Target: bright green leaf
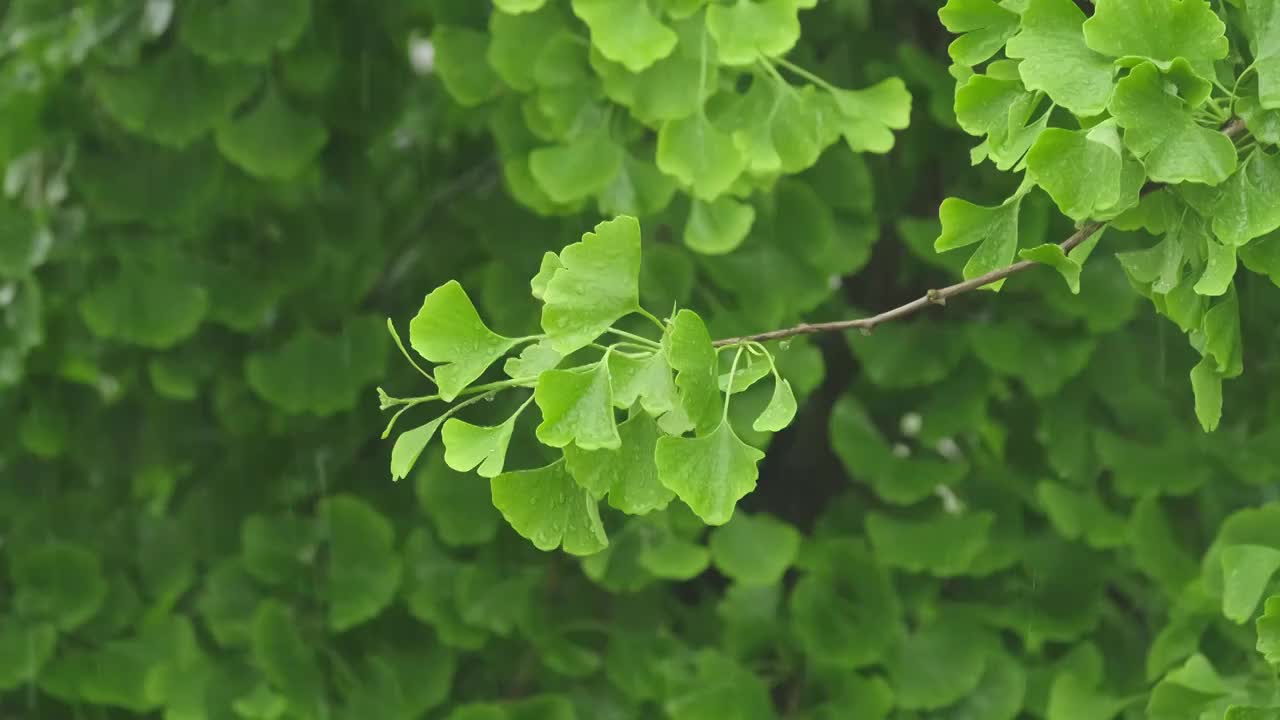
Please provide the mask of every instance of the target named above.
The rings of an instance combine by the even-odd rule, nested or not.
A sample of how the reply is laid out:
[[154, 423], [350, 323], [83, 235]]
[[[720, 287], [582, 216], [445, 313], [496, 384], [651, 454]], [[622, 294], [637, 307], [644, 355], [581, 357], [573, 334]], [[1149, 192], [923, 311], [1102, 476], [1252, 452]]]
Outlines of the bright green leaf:
[[664, 341], [671, 366], [676, 372], [675, 382], [679, 392], [679, 397], [684, 416], [701, 431], [709, 430], [719, 418], [719, 398], [717, 374], [717, 356], [705, 324], [697, 314], [689, 310], [680, 310], [672, 321]]
[[659, 130], [656, 159], [659, 169], [677, 179], [691, 190], [692, 195], [702, 200], [711, 201], [722, 195], [745, 170], [748, 159], [735, 143], [731, 135], [714, 126], [702, 112], [688, 117], [665, 122]]
[[606, 188], [622, 167], [623, 153], [621, 146], [609, 136], [607, 128], [602, 126], [596, 130], [582, 134], [563, 144], [532, 151], [529, 157], [530, 169], [534, 178], [550, 198], [557, 203], [569, 204], [596, 194]]
[[1082, 28], [1086, 14], [1071, 0], [1031, 0], [1022, 15], [1020, 32], [1009, 40], [1006, 51], [1009, 57], [1022, 60], [1018, 67], [1020, 75], [1027, 89], [1044, 91], [1054, 102], [1080, 116], [1097, 116], [1105, 110], [1113, 88], [1114, 62], [1086, 46]]
[[709, 434], [693, 438], [665, 436], [657, 440], [656, 456], [659, 478], [663, 485], [670, 489], [708, 525], [723, 525], [732, 517], [737, 501], [754, 489], [758, 472], [757, 465], [765, 454], [741, 440], [727, 422], [722, 422]]
[[792, 49], [800, 36], [800, 24], [798, 18], [799, 3], [795, 0], [736, 0], [731, 4], [713, 4], [707, 9], [706, 20], [707, 30], [716, 43], [719, 59], [723, 64], [742, 66], [754, 64], [758, 59], [782, 56]]
[[790, 425], [795, 416], [797, 409], [797, 402], [789, 380], [778, 378], [775, 383], [774, 389], [769, 403], [753, 423], [753, 429], [759, 432], [777, 432]]
[[724, 254], [737, 248], [745, 239], [755, 219], [755, 209], [750, 205], [725, 195], [709, 203], [697, 199], [693, 200], [683, 236], [685, 244], [697, 252], [708, 255]]
[[421, 308], [410, 324], [410, 343], [414, 350], [431, 362], [441, 364], [433, 370], [441, 398], [449, 402], [483, 374], [485, 370], [514, 346], [517, 340], [496, 334], [485, 325], [465, 291], [457, 281], [452, 280], [434, 290], [425, 297]]
[[1175, 59], [1182, 58], [1190, 62], [1205, 78], [1212, 77], [1209, 71], [1212, 61], [1224, 58], [1228, 52], [1228, 41], [1224, 34], [1225, 26], [1206, 0], [1102, 0], [1092, 15], [1083, 25], [1084, 35], [1089, 48], [1108, 56], [1119, 58], [1132, 66], [1143, 60], [1153, 61], [1166, 71]]
[[1268, 155], [1263, 152], [1253, 152], [1228, 180], [1220, 186], [1221, 193], [1213, 208], [1212, 225], [1214, 233], [1225, 244], [1238, 247], [1280, 228], [1280, 204], [1274, 200], [1280, 193], [1280, 155]]
[[639, 72], [670, 54], [676, 45], [677, 35], [655, 16], [647, 3], [639, 3], [628, 0], [572, 0], [573, 11], [590, 29], [592, 43], [606, 58], [623, 64], [632, 72]]
[[492, 479], [491, 486], [493, 503], [516, 531], [541, 550], [548, 551], [560, 547], [573, 555], [589, 555], [600, 551], [609, 544], [599, 517], [597, 503], [588, 491], [577, 484], [565, 468], [564, 461], [558, 461], [540, 469], [505, 473]]
[[949, 0], [937, 13], [946, 29], [961, 36], [951, 43], [948, 49], [951, 58], [962, 65], [973, 66], [988, 60], [1004, 46], [1006, 41], [1018, 31], [1019, 16], [992, 0]]
[[479, 426], [451, 417], [444, 425], [441, 433], [445, 448], [445, 460], [449, 467], [459, 472], [468, 472], [474, 469], [481, 477], [492, 478], [503, 472], [508, 447], [520, 410], [497, 426]]
[[1223, 574], [1222, 614], [1236, 623], [1244, 623], [1252, 616], [1273, 576], [1280, 567], [1280, 549], [1265, 546], [1240, 544], [1223, 548], [1220, 556]]
[[567, 445], [564, 449], [566, 468], [576, 481], [598, 499], [608, 495], [610, 505], [628, 514], [639, 515], [666, 508], [674, 494], [660, 482], [654, 455], [659, 434], [655, 420], [648, 413], [638, 412], [617, 427], [621, 443], [617, 449], [585, 450], [576, 445]]
[[639, 309], [639, 278], [641, 251], [640, 228], [635, 217], [621, 216], [612, 220], [597, 224], [592, 232], [584, 234], [581, 241], [568, 246], [558, 255], [562, 267], [554, 271], [543, 292], [542, 328], [547, 332], [552, 347], [565, 356], [587, 345], [622, 317]]
[[535, 429], [539, 441], [552, 447], [563, 448], [571, 443], [584, 450], [617, 449], [621, 443], [614, 414], [612, 386], [607, 357], [587, 368], [579, 370], [547, 370], [540, 375], [535, 387], [534, 398], [543, 416], [543, 422]]
[[[943, 252], [977, 243], [978, 247], [964, 267], [963, 274], [966, 279], [971, 279], [1012, 263], [1018, 243], [1018, 220], [1022, 194], [1016, 194], [997, 207], [980, 206], [958, 198], [948, 198], [942, 202], [939, 212], [943, 230], [934, 245], [936, 251]], [[1004, 280], [999, 280], [984, 287], [997, 291], [1002, 287]]]
[[860, 90], [834, 90], [835, 103], [842, 120], [838, 128], [853, 152], [886, 153], [894, 146], [893, 130], [907, 128], [910, 119], [912, 99], [902, 79], [891, 77], [871, 86]]

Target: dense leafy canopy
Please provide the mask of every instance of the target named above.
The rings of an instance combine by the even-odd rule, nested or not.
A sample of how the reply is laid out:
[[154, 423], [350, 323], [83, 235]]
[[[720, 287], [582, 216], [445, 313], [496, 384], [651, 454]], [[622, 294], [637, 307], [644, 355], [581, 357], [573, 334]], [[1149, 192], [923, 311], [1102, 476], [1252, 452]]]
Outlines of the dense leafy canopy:
[[[1274, 316], [1280, 305], [1280, 13], [1271, 0], [372, 0], [0, 0], [0, 416], [10, 420], [0, 446], [0, 706], [19, 717], [196, 720], [574, 720], [578, 718], [979, 718], [1233, 720], [1280, 717], [1280, 384]], [[890, 308], [917, 294], [1022, 261], [1032, 269], [979, 280], [988, 291], [843, 337], [801, 326]], [[743, 335], [795, 326], [781, 343]]]

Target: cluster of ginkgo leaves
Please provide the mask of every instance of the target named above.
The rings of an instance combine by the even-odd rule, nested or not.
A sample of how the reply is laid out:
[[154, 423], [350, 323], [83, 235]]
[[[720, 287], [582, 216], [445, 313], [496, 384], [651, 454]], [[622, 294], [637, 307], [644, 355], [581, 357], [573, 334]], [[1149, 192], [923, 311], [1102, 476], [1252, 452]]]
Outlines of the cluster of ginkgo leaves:
[[1032, 187], [1044, 189], [1063, 213], [1077, 222], [1104, 221], [1121, 230], [1142, 229], [1162, 239], [1152, 247], [1119, 255], [1133, 286], [1182, 329], [1203, 358], [1191, 372], [1197, 415], [1206, 430], [1216, 429], [1222, 414], [1222, 381], [1243, 372], [1238, 301], [1233, 282], [1238, 262], [1265, 276], [1280, 270], [1272, 243], [1252, 243], [1280, 227], [1280, 157], [1274, 151], [1280, 139], [1280, 65], [1280, 14], [1271, 0], [1231, 0], [1217, 9], [1206, 0], [1098, 0], [1089, 16], [1073, 0], [950, 0], [938, 15], [947, 28], [960, 35], [950, 46], [957, 122], [983, 141], [971, 151], [974, 164], [986, 160], [1023, 178], [1017, 191], [997, 206], [984, 207], [953, 197], [941, 206], [942, 233], [934, 245], [940, 252], [977, 244], [963, 272], [969, 278], [1012, 263], [1016, 256], [1050, 264], [1061, 272], [1074, 293], [1079, 291], [1080, 267], [1099, 240], [1099, 233], [1067, 254], [1053, 245], [1019, 248], [1019, 209]]
[[[503, 174], [510, 192], [522, 203], [541, 214], [569, 214], [593, 207], [604, 215], [649, 216], [672, 209], [687, 246], [702, 254], [725, 254], [740, 246], [750, 233], [758, 213], [749, 196], [770, 189], [778, 178], [811, 168], [826, 149], [842, 140], [855, 152], [886, 153], [894, 144], [893, 131], [908, 124], [912, 101], [901, 78], [888, 77], [863, 89], [842, 89], [785, 57], [801, 38], [800, 12], [813, 7], [817, 0], [773, 0], [707, 4], [701, 1], [574, 0], [569, 4], [539, 0], [498, 1], [488, 19], [488, 32], [446, 22], [430, 35], [440, 76], [455, 99], [467, 106], [481, 106], [497, 143]], [[689, 198], [671, 207], [678, 190]]]
[[[438, 431], [445, 446], [444, 460], [452, 469], [490, 478], [493, 502], [512, 526], [538, 547], [584, 555], [601, 551], [608, 543], [596, 504], [607, 495], [611, 507], [633, 515], [662, 509], [676, 496], [709, 526], [727, 523], [738, 500], [754, 489], [762, 452], [741, 440], [728, 419], [733, 395], [772, 374], [773, 397], [752, 424], [755, 431], [777, 432], [791, 423], [798, 405], [789, 381], [781, 377], [769, 349], [754, 341], [715, 346], [701, 317], [684, 308], [662, 321], [639, 305], [641, 234], [637, 219], [624, 215], [603, 223], [558, 254], [547, 252], [530, 288], [543, 305], [541, 319], [544, 334], [519, 338], [504, 337], [488, 329], [461, 285], [453, 280], [429, 293], [409, 328], [411, 348], [436, 366], [430, 371], [418, 369], [439, 391], [423, 397], [397, 398], [380, 391], [382, 409], [399, 407], [383, 437], [389, 434], [402, 413], [433, 402], [455, 403], [426, 423], [400, 434], [392, 450], [391, 471], [396, 480], [405, 477]], [[564, 454], [545, 468], [507, 471], [507, 449], [518, 421], [532, 403], [542, 416], [534, 432], [539, 442]], [[528, 397], [503, 423], [480, 427], [453, 415], [467, 406], [505, 391], [528, 392]], [[636, 314], [655, 325], [657, 338], [623, 329], [619, 322]], [[508, 379], [475, 384], [493, 364], [510, 354], [502, 369]], [[392, 324], [388, 325], [398, 345], [405, 350]]]

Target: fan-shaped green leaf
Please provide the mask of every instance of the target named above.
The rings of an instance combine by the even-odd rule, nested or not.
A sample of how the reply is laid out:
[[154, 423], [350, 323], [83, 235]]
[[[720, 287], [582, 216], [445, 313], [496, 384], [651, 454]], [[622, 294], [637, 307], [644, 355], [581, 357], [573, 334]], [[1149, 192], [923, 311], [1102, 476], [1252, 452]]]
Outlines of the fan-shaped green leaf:
[[375, 317], [367, 316], [351, 321], [339, 334], [327, 335], [308, 329], [300, 330], [277, 348], [250, 354], [244, 370], [250, 387], [260, 396], [288, 413], [310, 413], [325, 416], [353, 407], [362, 390], [382, 374], [386, 361], [385, 326]]
[[[980, 242], [978, 247], [964, 267], [963, 274], [966, 279], [971, 279], [1012, 263], [1018, 244], [1018, 220], [1022, 194], [1016, 194], [997, 207], [980, 206], [958, 198], [948, 198], [944, 200], [939, 211], [943, 231], [934, 244], [936, 252], [944, 252]], [[997, 291], [1005, 284], [1003, 279], [983, 287]]]
[[1006, 51], [1009, 57], [1022, 60], [1017, 69], [1027, 89], [1044, 91], [1054, 102], [1080, 116], [1100, 115], [1106, 108], [1114, 85], [1114, 61], [1086, 46], [1082, 27], [1086, 18], [1084, 12], [1071, 0], [1031, 0], [1022, 15], [1020, 32], [1009, 40]]
[[329, 540], [328, 595], [328, 626], [339, 633], [374, 618], [391, 602], [400, 583], [402, 566], [400, 558], [395, 549], [395, 532], [390, 522], [379, 512], [362, 500], [348, 495], [338, 495], [323, 500], [318, 512], [323, 517]]
[[505, 464], [508, 446], [520, 411], [517, 411], [504, 422], [495, 426], [478, 426], [453, 417], [446, 421], [441, 433], [445, 448], [445, 460], [449, 467], [459, 472], [468, 472], [474, 469], [481, 477], [492, 478], [502, 473]]
[[592, 43], [607, 59], [624, 64], [631, 72], [639, 72], [672, 53], [677, 41], [677, 35], [656, 17], [647, 3], [637, 3], [630, 0], [572, 0], [573, 12], [584, 21], [590, 30]]
[[614, 414], [612, 386], [607, 357], [582, 370], [547, 370], [540, 375], [535, 387], [534, 398], [543, 416], [543, 420], [536, 430], [538, 440], [549, 446], [562, 448], [572, 444], [584, 450], [617, 449], [621, 443]]
[[720, 62], [727, 65], [752, 65], [760, 59], [782, 56], [792, 49], [800, 37], [799, 9], [802, 4], [796, 0], [736, 0], [730, 4], [711, 4], [706, 13], [706, 29], [715, 40]]
[[1121, 59], [1131, 66], [1148, 59], [1167, 70], [1175, 59], [1181, 58], [1191, 63], [1204, 78], [1211, 78], [1211, 62], [1226, 57], [1229, 48], [1224, 26], [1207, 0], [1108, 0], [1099, 4], [1094, 13], [1082, 26], [1088, 47], [1102, 54]]
[[259, 64], [267, 62], [274, 53], [287, 50], [297, 42], [310, 21], [311, 9], [310, 0], [275, 0], [269, 3], [260, 3], [253, 0], [197, 0], [185, 9], [181, 25], [182, 41], [192, 50], [214, 63], [242, 62]]
[[269, 88], [261, 100], [245, 115], [231, 119], [218, 128], [216, 136], [218, 147], [225, 157], [254, 176], [287, 180], [296, 176], [317, 156], [328, 140], [328, 129], [315, 118], [298, 112], [285, 103], [274, 88]]
[[22, 616], [34, 621], [48, 621], [63, 630], [71, 630], [85, 623], [99, 611], [107, 595], [107, 584], [103, 577], [98, 557], [85, 548], [65, 542], [48, 542], [40, 544], [25, 543], [8, 547], [13, 608]]
[[567, 445], [564, 449], [566, 467], [578, 484], [590, 491], [595, 498], [602, 499], [607, 493], [610, 505], [628, 514], [638, 515], [665, 508], [673, 497], [673, 493], [659, 481], [654, 455], [659, 434], [655, 420], [648, 413], [638, 412], [617, 427], [621, 443], [617, 449], [584, 450], [576, 445]]
[[191, 336], [197, 330], [207, 311], [207, 291], [167, 272], [153, 272], [131, 264], [125, 266], [113, 279], [98, 285], [82, 298], [79, 307], [81, 316], [90, 329], [97, 335], [151, 348], [167, 348]]
[[434, 374], [442, 399], [451, 401], [482, 374], [491, 365], [519, 342], [492, 332], [484, 323], [461, 285], [452, 280], [434, 290], [425, 297], [421, 308], [410, 324], [410, 345], [427, 360], [441, 365], [435, 368]]
[[1280, 567], [1280, 549], [1259, 545], [1239, 544], [1223, 548], [1220, 557], [1223, 575], [1222, 614], [1236, 623], [1244, 623], [1252, 616], [1273, 576]]
[[659, 169], [677, 179], [697, 198], [707, 201], [714, 200], [726, 191], [746, 168], [747, 160], [730, 135], [712, 124], [702, 112], [688, 117], [665, 122], [659, 130], [656, 160]]
[[779, 582], [786, 571], [795, 561], [800, 548], [800, 535], [793, 527], [770, 516], [738, 513], [727, 524], [712, 531], [709, 545], [713, 562], [722, 573], [740, 583], [756, 585], [767, 585]]
[[948, 49], [950, 55], [958, 64], [970, 66], [977, 65], [989, 59], [1003, 47], [1006, 41], [1018, 31], [1019, 16], [992, 0], [949, 0], [938, 12], [939, 18], [948, 31], [962, 35], [952, 42]]
[[656, 456], [659, 480], [709, 525], [723, 525], [732, 517], [737, 501], [754, 489], [758, 472], [757, 465], [765, 454], [741, 440], [727, 422], [723, 422], [708, 434], [693, 438], [665, 436], [657, 439]]
[[622, 216], [599, 224], [579, 242], [568, 246], [559, 255], [560, 268], [555, 270], [543, 292], [542, 326], [553, 348], [562, 354], [567, 355], [585, 346], [608, 329], [617, 320], [639, 309], [640, 227], [635, 217]]
[[600, 551], [609, 544], [598, 514], [597, 503], [588, 491], [577, 484], [565, 468], [565, 461], [559, 461], [539, 469], [505, 473], [490, 480], [493, 503], [515, 530], [541, 550], [548, 551], [560, 547], [573, 555], [589, 555]]
[[755, 219], [755, 208], [725, 195], [709, 203], [697, 199], [693, 200], [683, 236], [686, 245], [698, 252], [709, 255], [715, 255], [730, 252], [739, 246], [745, 239]]

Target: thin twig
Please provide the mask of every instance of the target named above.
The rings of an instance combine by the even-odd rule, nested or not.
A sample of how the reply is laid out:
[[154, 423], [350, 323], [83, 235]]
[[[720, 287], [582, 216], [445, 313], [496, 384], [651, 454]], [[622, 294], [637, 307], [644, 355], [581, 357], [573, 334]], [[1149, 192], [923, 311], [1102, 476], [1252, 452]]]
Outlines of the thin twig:
[[[859, 329], [866, 335], [879, 325], [911, 315], [932, 305], [945, 305], [948, 299], [996, 282], [1040, 264], [1032, 261], [1024, 260], [991, 271], [980, 276], [939, 289], [930, 289], [922, 296], [905, 304], [869, 317], [820, 323], [802, 323], [796, 326], [749, 335], [717, 340], [712, 344], [718, 347], [733, 345], [749, 342], [763, 342], [788, 338], [796, 336]], [[1090, 220], [1079, 228], [1059, 245], [1064, 254], [1077, 247], [1103, 228], [1106, 223]], [[1244, 121], [1236, 117], [1220, 129], [1228, 137], [1234, 139], [1244, 133], [1246, 129]], [[1165, 187], [1164, 183], [1151, 182], [1142, 189], [1143, 196]]]

